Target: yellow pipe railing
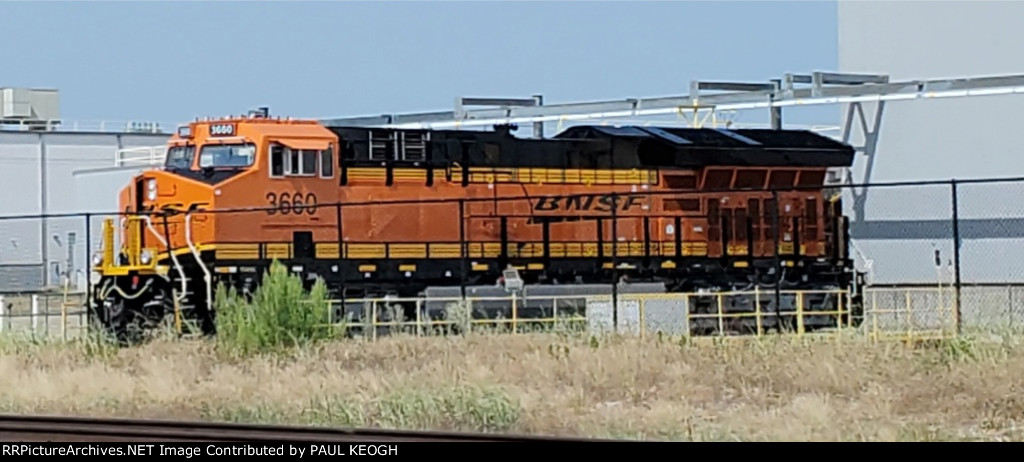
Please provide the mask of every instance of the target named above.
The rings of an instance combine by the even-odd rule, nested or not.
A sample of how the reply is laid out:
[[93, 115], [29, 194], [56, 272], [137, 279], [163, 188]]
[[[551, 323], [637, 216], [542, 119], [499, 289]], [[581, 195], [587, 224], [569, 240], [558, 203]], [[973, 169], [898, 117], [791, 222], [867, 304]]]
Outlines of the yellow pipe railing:
[[[795, 335], [807, 335], [819, 330], [842, 331], [852, 330], [864, 333], [873, 339], [880, 339], [883, 332], [897, 330], [902, 336], [927, 335], [946, 335], [947, 329], [923, 329], [914, 321], [897, 323], [895, 329], [882, 325], [890, 313], [906, 320], [907, 306], [888, 311], [879, 305], [877, 291], [869, 291], [859, 327], [854, 330], [844, 318], [851, 317], [852, 295], [847, 291], [836, 290], [780, 291], [785, 296], [794, 298], [795, 304], [779, 313], [764, 309], [761, 298], [766, 292], [756, 288], [752, 291], [712, 293], [623, 294], [619, 296], [619, 328], [628, 327], [642, 338], [654, 331], [668, 332], [674, 335], [690, 336], [690, 331], [684, 328], [698, 321], [713, 319], [720, 337], [726, 335], [727, 327], [737, 320], [753, 318], [757, 337], [766, 334], [765, 319], [770, 318], [777, 322], [796, 326]], [[581, 311], [594, 310], [594, 303], [610, 303], [611, 297], [607, 295], [595, 296], [511, 297], [479, 297], [431, 299], [433, 303], [463, 303], [471, 314], [473, 305], [490, 301], [506, 301], [511, 319], [497, 318], [462, 320], [469, 326], [489, 325], [508, 328], [513, 333], [522, 333], [525, 325], [550, 326], [560, 322], [593, 323], [597, 318], [581, 314], [563, 317], [562, 304], [567, 300], [575, 300], [586, 308]], [[391, 326], [414, 326], [416, 334], [421, 335], [427, 327], [455, 325], [461, 321], [427, 319], [423, 314], [426, 299], [391, 299], [392, 302], [415, 301], [416, 319], [410, 322], [351, 322], [352, 327], [372, 328], [374, 339], [377, 335], [376, 327]], [[740, 295], [753, 297], [753, 311], [726, 312], [727, 299]], [[523, 317], [523, 308], [531, 301], [543, 301], [550, 306], [551, 312], [534, 317]], [[701, 297], [712, 297], [713, 308], [701, 313], [691, 312], [694, 301]], [[807, 304], [811, 296], [823, 296], [822, 302], [831, 302], [831, 309], [813, 309]], [[657, 314], [652, 313], [650, 304], [657, 301], [676, 301], [677, 305], [659, 309]], [[347, 300], [347, 303], [368, 303], [373, 311], [383, 299]], [[810, 323], [812, 318], [835, 317], [827, 325]], [[660, 323], [669, 325], [668, 329], [655, 325]], [[949, 324], [948, 320], [942, 319], [943, 326]], [[370, 318], [376, 321], [376, 313]], [[949, 312], [943, 308], [938, 312]]]
[[[795, 335], [815, 335], [823, 329], [826, 333], [851, 332], [873, 340], [896, 339], [947, 338], [957, 335], [954, 297], [945, 292], [941, 303], [936, 302], [936, 288], [867, 289], [864, 294], [865, 307], [860, 326], [851, 327], [842, 319], [851, 315], [850, 293], [843, 291], [781, 291], [782, 295], [796, 301], [777, 317], [773, 309], [766, 308], [760, 299], [767, 292], [757, 289], [746, 292], [642, 294], [620, 294], [619, 328], [643, 338], [658, 332], [675, 336], [689, 336], [694, 323], [706, 323], [714, 335], [723, 336], [736, 321], [746, 320], [753, 335], [762, 336], [771, 331], [766, 324], [770, 320], [796, 326]], [[459, 303], [464, 312], [462, 318], [432, 319], [425, 310], [428, 300], [422, 298], [346, 300], [365, 305], [368, 319], [350, 322], [347, 326], [371, 329], [365, 337], [380, 338], [379, 328], [391, 327], [419, 335], [426, 335], [432, 328], [459, 325], [475, 328], [486, 326], [515, 334], [565, 327], [579, 331], [588, 331], [596, 327], [603, 331], [610, 326], [611, 295], [593, 296], [497, 297], [480, 297], [432, 299], [428, 302], [440, 302], [439, 308], [449, 303]], [[66, 290], [60, 312], [39, 314], [60, 319], [62, 337], [71, 337], [69, 325], [80, 310], [71, 300], [70, 290]], [[473, 308], [489, 302], [503, 300], [515, 307], [503, 317], [472, 319]], [[412, 319], [383, 319], [383, 314], [393, 302], [407, 302], [416, 309]], [[733, 296], [754, 295], [745, 311], [728, 313], [725, 309]], [[180, 306], [175, 305], [174, 325], [180, 331], [184, 316]], [[704, 312], [696, 313], [693, 308], [699, 298], [710, 302]], [[576, 312], [566, 312], [567, 301], [577, 302]], [[28, 317], [27, 313], [10, 313], [7, 318]], [[538, 301], [543, 302], [544, 311], [529, 306]], [[817, 303], [829, 303], [816, 309]], [[826, 296], [815, 301], [812, 296]]]

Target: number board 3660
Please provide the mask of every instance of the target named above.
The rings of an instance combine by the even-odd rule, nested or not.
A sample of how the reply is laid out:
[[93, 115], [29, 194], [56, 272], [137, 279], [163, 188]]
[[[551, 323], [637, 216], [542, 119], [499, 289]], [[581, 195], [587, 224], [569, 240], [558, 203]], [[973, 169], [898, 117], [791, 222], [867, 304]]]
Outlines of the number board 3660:
[[214, 124], [210, 126], [210, 136], [230, 136], [234, 135], [235, 131], [235, 126], [232, 124]]
[[300, 192], [291, 193], [285, 192], [278, 194], [271, 192], [266, 194], [266, 198], [270, 207], [266, 211], [268, 215], [274, 215], [278, 213], [285, 215], [293, 214], [298, 215], [305, 212], [312, 216], [316, 213], [317, 205], [317, 199], [315, 195], [311, 193], [303, 194]]

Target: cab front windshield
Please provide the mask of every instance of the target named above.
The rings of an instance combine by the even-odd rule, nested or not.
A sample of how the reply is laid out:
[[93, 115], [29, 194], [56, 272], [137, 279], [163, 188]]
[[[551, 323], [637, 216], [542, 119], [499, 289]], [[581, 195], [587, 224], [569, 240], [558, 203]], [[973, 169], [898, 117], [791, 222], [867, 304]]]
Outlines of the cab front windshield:
[[203, 146], [200, 153], [199, 164], [199, 168], [243, 168], [253, 165], [256, 151], [256, 147], [251, 144], [215, 144]]
[[175, 146], [169, 149], [165, 161], [165, 167], [177, 170], [187, 170], [191, 168], [195, 152], [195, 146], [189, 145], [185, 146]]

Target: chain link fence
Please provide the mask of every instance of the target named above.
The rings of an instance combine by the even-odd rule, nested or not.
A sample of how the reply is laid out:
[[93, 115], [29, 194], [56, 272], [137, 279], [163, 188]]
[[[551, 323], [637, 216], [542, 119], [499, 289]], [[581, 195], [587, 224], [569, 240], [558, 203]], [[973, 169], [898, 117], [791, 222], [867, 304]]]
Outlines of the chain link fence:
[[896, 330], [913, 332], [952, 328], [961, 332], [1013, 328], [1024, 321], [1019, 301], [1024, 294], [1024, 206], [1011, 199], [1024, 192], [1024, 179], [978, 179], [957, 181], [860, 186], [845, 191], [849, 201], [847, 211], [851, 216], [851, 241], [860, 268], [867, 272], [866, 306], [877, 314], [875, 321]]
[[[1024, 192], [1024, 178], [830, 186], [842, 201], [842, 213], [848, 217], [849, 256], [867, 279], [863, 299], [866, 326], [877, 331], [903, 333], [956, 332], [1013, 328], [1024, 324], [1024, 203], [1013, 200]], [[287, 258], [301, 252], [315, 259], [346, 258], [362, 259], [360, 252], [389, 258], [419, 251], [449, 259], [444, 252], [459, 252], [459, 242], [472, 230], [488, 230], [498, 240], [508, 220], [527, 217], [540, 207], [591, 205], [587, 199], [556, 201], [522, 197], [506, 204], [454, 200], [423, 203], [409, 216], [380, 214], [388, 205], [316, 203], [304, 196], [302, 203], [279, 201], [273, 209], [229, 212], [219, 224], [218, 236], [246, 236], [236, 242], [218, 242], [217, 257]], [[696, 249], [771, 255], [772, 241], [802, 249], [801, 230], [818, 219], [805, 211], [792, 216], [788, 207], [817, 196], [810, 193], [795, 202], [778, 201], [779, 194], [806, 192], [780, 189], [774, 193], [757, 192], [759, 201], [748, 200], [753, 191], [716, 191], [734, 198], [730, 201], [716, 201], [714, 214], [706, 209], [704, 193], [662, 195], [667, 208], [618, 217], [615, 206], [595, 222], [529, 222], [545, 245], [515, 249], [523, 256], [568, 258], [675, 257]], [[0, 217], [0, 294], [3, 298], [2, 323], [8, 332], [17, 326], [40, 332], [73, 332], [71, 327], [45, 328], [73, 321], [85, 326], [85, 301], [91, 289], [89, 264], [100, 249], [104, 221], [110, 219], [119, 230], [123, 215], [91, 213], [58, 215]], [[679, 314], [707, 300], [620, 293], [615, 315], [603, 294], [586, 303], [592, 329], [605, 329], [611, 321], [627, 331], [686, 333], [695, 325], [716, 325], [713, 309], [706, 318]], [[302, 242], [277, 246], [249, 242], [271, 231], [256, 226], [297, 214], [318, 217], [316, 232]], [[728, 245], [711, 243], [700, 249], [699, 243], [673, 239], [678, 215], [711, 218], [711, 233], [732, 233]], [[486, 258], [502, 246], [470, 242], [462, 268], [441, 271], [457, 286], [473, 276], [477, 258]], [[782, 286], [777, 293], [770, 279], [756, 282], [760, 300], [780, 304], [791, 317], [799, 298]], [[548, 241], [547, 230], [563, 230], [570, 226], [586, 227], [596, 244]], [[403, 227], [417, 220], [421, 229], [434, 217], [444, 217], [436, 229], [443, 242], [420, 245], [419, 234]], [[765, 331], [771, 330], [781, 313], [764, 312]], [[195, 213], [191, 226], [201, 226], [215, 214]], [[827, 311], [845, 302], [807, 299], [804, 304], [828, 303]], [[722, 291], [755, 290], [748, 287], [719, 287]], [[291, 229], [272, 231], [291, 240]], [[660, 194], [638, 190], [629, 196]], [[331, 235], [328, 243], [312, 236]], [[172, 226], [185, 226], [180, 215]], [[345, 271], [344, 264], [327, 271]], [[748, 315], [759, 308], [750, 305]]]

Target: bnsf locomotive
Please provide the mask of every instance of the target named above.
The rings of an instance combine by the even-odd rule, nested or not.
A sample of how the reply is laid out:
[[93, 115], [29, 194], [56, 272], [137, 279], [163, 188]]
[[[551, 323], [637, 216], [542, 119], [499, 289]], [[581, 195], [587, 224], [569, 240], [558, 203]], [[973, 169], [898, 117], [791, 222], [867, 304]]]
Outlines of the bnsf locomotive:
[[[826, 193], [827, 170], [852, 165], [853, 148], [812, 132], [793, 130], [574, 126], [549, 139], [516, 138], [513, 125], [486, 131], [413, 130], [326, 126], [316, 121], [272, 119], [266, 113], [187, 124], [170, 139], [164, 166], [138, 174], [120, 194], [121, 220], [105, 222], [102, 250], [92, 262], [99, 275], [92, 292], [98, 320], [117, 334], [160, 322], [176, 308], [214, 333], [213, 289], [222, 282], [244, 291], [253, 291], [274, 259], [307, 281], [323, 279], [336, 300], [378, 297], [440, 297], [491, 294], [513, 281], [534, 294], [580, 296], [592, 293], [731, 291], [760, 289], [761, 299], [731, 297], [724, 310], [772, 313], [794, 310], [792, 297], [774, 298], [773, 289], [855, 290], [859, 280], [847, 251], [846, 221], [837, 198]], [[519, 302], [518, 317], [551, 316], [553, 298], [547, 302]], [[837, 297], [807, 295], [802, 301], [803, 310], [837, 310]], [[449, 305], [396, 304], [406, 320]], [[717, 319], [690, 320], [692, 332], [723, 327]], [[688, 305], [691, 313], [716, 312], [715, 299]], [[755, 326], [753, 317], [726, 321], [729, 330]], [[335, 309], [338, 316], [360, 316], [361, 308], [343, 304]], [[823, 316], [804, 327], [836, 326], [835, 316]], [[764, 327], [777, 325], [776, 318], [765, 318]], [[489, 314], [510, 316], [506, 307]]]

